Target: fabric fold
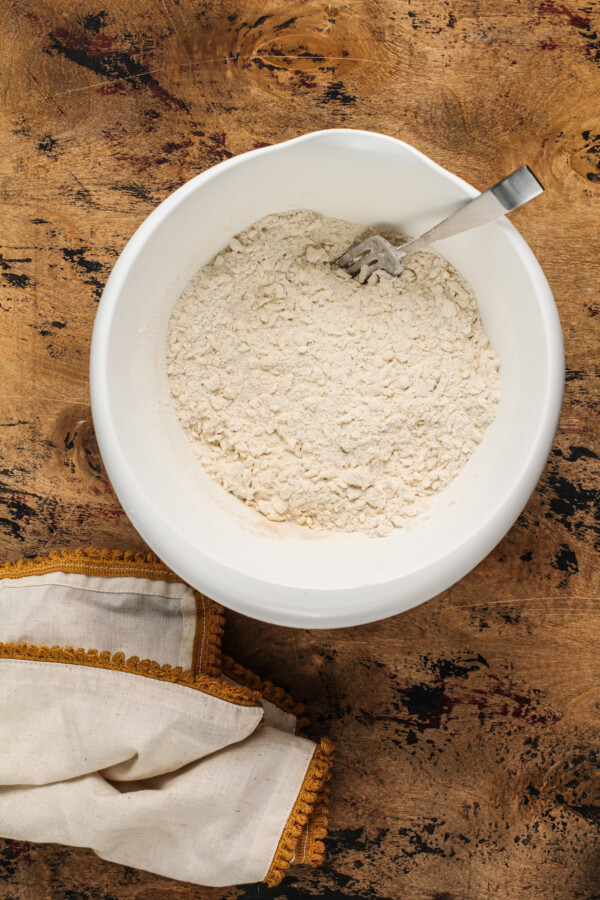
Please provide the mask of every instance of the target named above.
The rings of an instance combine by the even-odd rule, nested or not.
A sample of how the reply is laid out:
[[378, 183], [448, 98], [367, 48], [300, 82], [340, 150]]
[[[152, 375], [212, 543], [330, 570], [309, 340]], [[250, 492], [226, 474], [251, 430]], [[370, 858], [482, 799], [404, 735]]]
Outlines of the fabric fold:
[[[179, 768], [249, 736], [262, 720], [263, 712], [256, 695], [244, 688], [232, 688], [206, 676], [189, 677], [187, 684], [181, 675], [164, 668], [151, 676], [139, 673], [140, 663], [132, 663], [129, 668], [110, 668], [115, 658], [76, 651], [1, 644], [0, 649], [0, 742], [0, 784], [46, 784], [107, 769], [108, 777], [129, 779], [146, 778]], [[68, 661], [79, 656], [79, 664]], [[180, 677], [180, 683], [166, 679]]]
[[[266, 726], [248, 740], [170, 774], [132, 784], [116, 784], [96, 773], [39, 787], [19, 786], [0, 788], [0, 820], [4, 837], [90, 847], [103, 859], [194, 883], [217, 886], [266, 880], [276, 884], [294, 855], [290, 848], [291, 831], [280, 851], [279, 843], [288, 823], [288, 811], [295, 807], [315, 750], [313, 743], [277, 731]], [[278, 861], [271, 872], [274, 855]]]

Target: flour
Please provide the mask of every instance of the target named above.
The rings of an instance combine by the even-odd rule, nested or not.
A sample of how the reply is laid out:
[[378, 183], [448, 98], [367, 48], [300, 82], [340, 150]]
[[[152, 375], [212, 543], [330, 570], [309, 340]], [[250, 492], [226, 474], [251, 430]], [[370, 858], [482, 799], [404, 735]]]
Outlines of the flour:
[[442, 256], [430, 250], [412, 254], [399, 278], [380, 272], [363, 285], [330, 263], [365, 234], [364, 227], [302, 211], [266, 217], [230, 241], [230, 245], [188, 283], [174, 310], [169, 329], [167, 366], [177, 415], [203, 468], [230, 492], [273, 521], [292, 521], [313, 528], [384, 535], [410, 522], [457, 476], [494, 418], [499, 397], [499, 361], [490, 348], [471, 288]]

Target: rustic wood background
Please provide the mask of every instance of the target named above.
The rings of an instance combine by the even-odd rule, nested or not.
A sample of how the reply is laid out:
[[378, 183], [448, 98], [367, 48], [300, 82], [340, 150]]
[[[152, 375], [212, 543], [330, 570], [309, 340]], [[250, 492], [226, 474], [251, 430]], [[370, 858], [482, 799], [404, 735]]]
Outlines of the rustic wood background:
[[226, 648], [247, 665], [291, 690], [314, 713], [314, 733], [330, 735], [337, 743], [327, 864], [321, 870], [289, 876], [277, 890], [257, 885], [207, 890], [102, 862], [89, 851], [7, 842], [0, 848], [0, 900], [233, 900], [237, 898], [355, 898], [359, 900], [458, 900], [541, 898], [600, 899], [600, 666], [598, 384], [600, 189], [600, 6], [592, 0], [366, 0], [328, 4], [315, 0], [3, 0], [0, 37], [2, 68], [0, 319], [0, 554], [5, 561], [81, 545], [143, 549], [109, 486], [95, 443], [88, 395], [88, 355], [93, 322], [104, 281], [128, 238], [149, 212], [181, 182], [228, 156], [331, 125], [372, 129], [402, 138], [480, 188], [527, 161], [540, 176], [547, 193], [512, 217], [542, 263], [555, 295], [564, 331], [567, 363], [566, 401], [555, 445], [539, 487], [518, 522], [494, 552], [459, 585], [414, 611], [378, 624], [341, 631], [291, 631], [230, 615]]

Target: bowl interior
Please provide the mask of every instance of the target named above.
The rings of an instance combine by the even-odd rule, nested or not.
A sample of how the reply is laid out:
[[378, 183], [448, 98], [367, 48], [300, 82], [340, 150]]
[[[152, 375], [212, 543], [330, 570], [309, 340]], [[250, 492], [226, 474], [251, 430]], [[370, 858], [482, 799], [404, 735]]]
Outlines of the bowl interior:
[[493, 349], [500, 355], [502, 395], [497, 417], [459, 477], [410, 528], [376, 540], [360, 534], [317, 534], [289, 524], [271, 523], [217, 486], [203, 471], [177, 421], [169, 392], [166, 370], [166, 336], [171, 310], [187, 280], [238, 232], [267, 213], [303, 208], [366, 225], [388, 225], [413, 235], [427, 229], [475, 191], [401, 142], [374, 134], [336, 131], [320, 133], [234, 159], [196, 178], [165, 201], [134, 235], [110, 277], [96, 323], [92, 356], [92, 397], [98, 438], [109, 476], [129, 517], [158, 554], [193, 585], [228, 605], [259, 617], [290, 624], [336, 624], [373, 619], [407, 608], [448, 586], [481, 559], [501, 537], [525, 504], [543, 466], [556, 425], [560, 341], [554, 304], [539, 266], [514, 228], [504, 220], [440, 242], [438, 248], [473, 286]]

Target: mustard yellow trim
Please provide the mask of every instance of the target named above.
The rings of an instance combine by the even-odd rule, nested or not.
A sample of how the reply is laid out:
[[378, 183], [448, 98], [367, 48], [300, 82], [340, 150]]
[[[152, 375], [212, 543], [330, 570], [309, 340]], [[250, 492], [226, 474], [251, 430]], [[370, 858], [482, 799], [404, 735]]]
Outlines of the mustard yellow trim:
[[201, 593], [194, 591], [194, 595], [196, 607], [196, 622], [192, 653], [192, 671], [197, 674], [201, 672], [206, 675], [216, 678], [221, 674], [221, 663], [222, 657], [221, 644], [225, 623], [224, 608]]
[[292, 865], [300, 865], [305, 864], [314, 868], [322, 864], [324, 851], [323, 840], [327, 837], [328, 815], [329, 785], [325, 784], [313, 810], [312, 814], [298, 839]]
[[221, 661], [221, 669], [222, 673], [236, 682], [254, 691], [258, 691], [264, 699], [272, 703], [280, 709], [296, 717], [296, 732], [299, 733], [310, 724], [310, 720], [305, 716], [305, 707], [301, 704], [295, 702], [291, 696], [281, 688], [276, 686], [271, 681], [263, 681], [251, 671], [234, 661], [231, 657], [223, 655]]
[[77, 665], [122, 672], [154, 679], [163, 682], [169, 682], [197, 690], [221, 700], [245, 707], [260, 707], [260, 695], [242, 686], [230, 685], [203, 674], [195, 674], [189, 670], [185, 671], [180, 667], [172, 667], [167, 664], [162, 665], [149, 659], [141, 660], [135, 656], [126, 659], [125, 654], [119, 652], [112, 655], [109, 651], [85, 650], [81, 649], [39, 646], [22, 643], [0, 643], [0, 659], [6, 659]]
[[[296, 864], [303, 862], [313, 867], [320, 865], [324, 857], [324, 846], [323, 841], [327, 833], [327, 800], [328, 792], [327, 783], [330, 779], [334, 748], [332, 742], [324, 738], [317, 747], [308, 768], [300, 791], [281, 837], [268, 873], [265, 879], [266, 884], [272, 888], [281, 882], [293, 860]], [[301, 838], [308, 836], [307, 851], [302, 859]]]
[[40, 575], [58, 571], [68, 573], [105, 576], [140, 577], [149, 579], [183, 583], [184, 582], [151, 552], [146, 553], [89, 547], [71, 550], [51, 551], [48, 557], [38, 557], [34, 559], [21, 559], [16, 562], [0, 565], [0, 578], [18, 578], [34, 575]]

